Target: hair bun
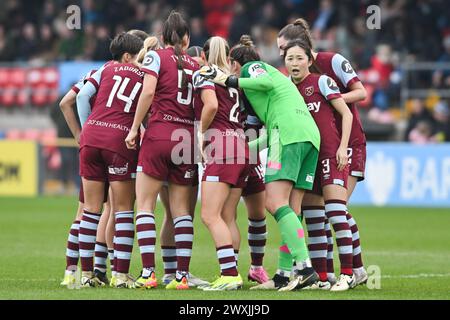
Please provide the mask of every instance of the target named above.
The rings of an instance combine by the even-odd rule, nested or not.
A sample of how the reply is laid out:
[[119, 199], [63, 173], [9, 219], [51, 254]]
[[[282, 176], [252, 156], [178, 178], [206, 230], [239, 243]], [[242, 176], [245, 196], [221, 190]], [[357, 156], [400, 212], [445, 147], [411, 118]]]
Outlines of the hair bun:
[[299, 18], [295, 20], [293, 24], [295, 26], [300, 26], [304, 28], [305, 29], [309, 29], [309, 25], [307, 21], [306, 20], [302, 18]]
[[242, 35], [240, 39], [240, 44], [244, 46], [252, 47], [253, 46], [253, 42], [250, 36], [248, 35]]

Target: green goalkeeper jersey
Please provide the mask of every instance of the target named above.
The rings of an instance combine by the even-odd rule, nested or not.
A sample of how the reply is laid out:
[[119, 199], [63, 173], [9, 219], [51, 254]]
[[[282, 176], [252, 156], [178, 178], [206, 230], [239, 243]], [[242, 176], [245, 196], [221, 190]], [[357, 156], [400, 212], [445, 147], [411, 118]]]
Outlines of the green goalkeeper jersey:
[[279, 135], [281, 144], [286, 145], [299, 142], [311, 142], [318, 151], [320, 147], [320, 133], [313, 118], [308, 110], [303, 98], [296, 87], [289, 79], [276, 69], [270, 65], [260, 61], [252, 61], [244, 65], [241, 70], [241, 76], [239, 79], [239, 87], [243, 89], [246, 97], [252, 106], [256, 114], [266, 127], [270, 139], [270, 135], [273, 129], [279, 129]]

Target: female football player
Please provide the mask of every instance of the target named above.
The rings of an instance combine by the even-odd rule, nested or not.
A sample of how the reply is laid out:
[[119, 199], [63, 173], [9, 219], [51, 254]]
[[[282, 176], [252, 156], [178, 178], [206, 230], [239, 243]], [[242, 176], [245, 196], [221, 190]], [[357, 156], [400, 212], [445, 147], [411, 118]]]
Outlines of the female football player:
[[142, 91], [131, 130], [125, 140], [128, 148], [136, 149], [139, 143], [138, 131], [151, 106], [147, 129], [142, 142], [136, 183], [137, 205], [138, 214], [136, 220], [137, 234], [143, 266], [142, 274], [136, 282], [136, 287], [151, 288], [157, 287], [154, 256], [156, 238], [154, 212], [158, 195], [164, 182], [168, 181], [170, 209], [175, 227], [177, 266], [176, 278], [165, 287], [169, 289], [188, 289], [189, 265], [192, 251], [193, 233], [193, 224], [190, 212], [190, 197], [193, 181], [196, 175], [196, 166], [193, 160], [194, 147], [193, 143], [194, 125], [194, 117], [192, 105], [192, 90], [191, 79], [193, 72], [198, 69], [198, 64], [183, 52], [189, 45], [189, 27], [178, 12], [173, 11], [163, 25], [162, 36], [164, 49], [149, 52], [144, 59], [141, 69], [145, 73]]
[[[266, 127], [268, 134], [250, 143], [255, 147], [268, 138], [268, 161], [265, 175], [266, 191], [266, 208], [275, 218], [279, 226], [284, 244], [282, 250], [288, 251], [294, 258], [298, 267], [291, 282], [274, 280], [273, 288], [279, 288], [283, 291], [299, 289], [314, 283], [319, 278], [312, 267], [305, 241], [304, 232], [300, 221], [290, 205], [291, 193], [297, 193], [299, 199], [303, 197], [304, 191], [312, 188], [320, 143], [320, 133], [301, 96], [292, 82], [272, 66], [260, 61], [260, 57], [248, 36], [243, 36], [240, 43], [231, 50], [230, 55], [234, 74], [240, 74], [240, 78], [223, 72], [218, 67], [202, 68], [201, 74], [218, 84], [233, 88], [241, 88], [244, 92], [258, 118]], [[292, 261], [286, 270], [277, 270], [277, 276], [284, 276], [291, 272]]]
[[[204, 169], [202, 181], [202, 203], [201, 212], [202, 220], [210, 232], [215, 243], [221, 273], [220, 277], [204, 290], [234, 290], [242, 287], [243, 281], [237, 270], [235, 251], [233, 247], [233, 234], [229, 223], [235, 221], [237, 202], [233, 199], [239, 199], [251, 169], [249, 162], [249, 152], [240, 111], [240, 95], [237, 89], [218, 86], [206, 79], [196, 72], [193, 78], [195, 92], [202, 102], [195, 105], [196, 119], [200, 119], [199, 137], [199, 146], [204, 157]], [[229, 52], [229, 47], [226, 41], [220, 37], [212, 37], [205, 44], [203, 48], [206, 65], [214, 65], [229, 73], [230, 69], [227, 59]], [[235, 233], [240, 234], [235, 223], [230, 223]]]
[[[291, 78], [306, 102], [309, 110], [315, 121], [321, 134], [321, 141], [318, 165], [312, 193], [303, 199], [302, 210], [307, 224], [309, 249], [314, 268], [319, 275], [319, 280], [316, 284], [317, 288], [334, 291], [344, 291], [355, 285], [355, 281], [352, 269], [352, 238], [350, 228], [346, 218], [347, 184], [349, 171], [347, 151], [349, 139], [351, 133], [353, 116], [350, 110], [341, 96], [339, 89], [334, 81], [329, 76], [310, 73], [309, 69], [313, 63], [312, 53], [308, 43], [302, 40], [292, 40], [286, 45], [284, 50], [285, 64]], [[327, 243], [325, 228], [325, 215], [322, 210], [316, 208], [325, 201], [325, 213], [335, 232], [341, 266], [341, 274], [336, 284], [331, 287], [327, 277], [327, 263], [326, 259]]]
[[[94, 107], [83, 127], [80, 139], [80, 172], [83, 182], [85, 202], [83, 218], [80, 224], [79, 240], [82, 269], [82, 286], [94, 286], [98, 284], [92, 272], [92, 256], [95, 243], [93, 239], [96, 233], [102, 204], [100, 196], [104, 192], [105, 182], [109, 181], [113, 196], [113, 205], [115, 212], [115, 240], [114, 247], [115, 255], [116, 287], [132, 287], [133, 283], [128, 274], [134, 235], [133, 215], [135, 195], [134, 190], [134, 179], [137, 163], [138, 150], [129, 150], [122, 142], [131, 126], [138, 98], [141, 92], [143, 74], [135, 64], [137, 56], [144, 42], [139, 38], [127, 33], [121, 33], [115, 37], [111, 43], [110, 50], [114, 60], [118, 62], [105, 65], [90, 78], [77, 97], [77, 105], [79, 109], [90, 110], [90, 98], [97, 93]], [[86, 110], [78, 114], [86, 114]]]
[[[366, 90], [348, 60], [338, 53], [330, 52], [318, 52], [312, 51], [314, 60], [314, 64], [320, 72], [328, 76], [334, 80], [342, 93], [342, 97], [349, 107], [353, 115], [353, 120], [348, 152], [349, 153], [350, 173], [348, 181], [348, 197], [347, 201], [349, 201], [357, 182], [364, 179], [366, 156], [366, 138], [362, 127], [358, 110], [356, 103], [365, 99], [367, 95]], [[302, 39], [308, 43], [311, 48], [313, 48], [312, 39], [308, 23], [303, 19], [298, 19], [292, 24], [287, 25], [278, 33], [277, 43], [280, 50], [280, 55], [283, 56], [284, 48], [289, 40]], [[356, 222], [349, 212], [347, 212], [347, 219], [352, 231], [353, 245], [353, 267], [357, 285], [367, 282], [367, 273], [363, 265], [361, 253], [360, 240], [358, 228]], [[330, 226], [327, 220], [326, 224], [328, 243], [328, 256], [327, 260], [328, 264], [329, 279], [333, 284], [335, 280], [333, 262], [333, 244]]]

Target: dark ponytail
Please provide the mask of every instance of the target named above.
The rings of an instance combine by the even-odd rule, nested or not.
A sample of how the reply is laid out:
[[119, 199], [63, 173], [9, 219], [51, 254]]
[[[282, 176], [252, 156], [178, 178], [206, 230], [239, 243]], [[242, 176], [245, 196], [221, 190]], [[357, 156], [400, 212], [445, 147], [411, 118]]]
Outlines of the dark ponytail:
[[308, 43], [311, 48], [313, 48], [312, 38], [309, 25], [307, 21], [302, 18], [298, 18], [291, 24], [286, 25], [278, 34], [278, 38], [282, 37], [289, 41], [296, 39], [301, 39]]
[[242, 66], [251, 61], [257, 61], [261, 60], [259, 55], [249, 35], [242, 35], [238, 44], [233, 47], [230, 51], [230, 58], [235, 61], [236, 61]]
[[182, 47], [183, 37], [187, 35], [188, 36], [190, 35], [189, 26], [183, 18], [179, 12], [172, 11], [167, 19], [163, 25], [162, 32], [163, 42], [170, 45], [174, 46], [174, 52], [177, 59], [177, 68], [182, 71], [182, 89], [186, 89], [188, 85], [188, 80], [187, 75], [184, 70], [183, 66], [182, 53], [183, 55]]

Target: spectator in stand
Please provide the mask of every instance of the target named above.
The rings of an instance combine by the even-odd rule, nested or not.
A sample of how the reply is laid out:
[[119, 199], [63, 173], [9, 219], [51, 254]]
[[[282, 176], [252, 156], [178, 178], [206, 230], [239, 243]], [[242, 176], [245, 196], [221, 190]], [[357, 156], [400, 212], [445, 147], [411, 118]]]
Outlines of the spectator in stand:
[[93, 54], [93, 60], [98, 61], [103, 61], [110, 60], [111, 56], [109, 48], [110, 46], [111, 40], [109, 36], [109, 31], [106, 25], [101, 25], [97, 27], [96, 34], [97, 38], [96, 39], [96, 45]]
[[448, 104], [446, 101], [441, 101], [434, 107], [433, 117], [435, 121], [433, 135], [434, 139], [439, 142], [450, 142], [450, 124], [449, 120], [450, 112]]
[[433, 127], [431, 122], [422, 120], [417, 123], [415, 127], [411, 130], [408, 136], [408, 141], [415, 144], [422, 144], [435, 143], [437, 142], [434, 136], [432, 136], [433, 131]]
[[19, 60], [29, 60], [35, 56], [38, 52], [39, 42], [37, 37], [35, 25], [29, 22], [23, 26], [21, 40], [18, 46], [18, 51], [17, 53]]
[[190, 39], [190, 44], [194, 46], [199, 46], [203, 47], [203, 46], [208, 39], [209, 38], [207, 34], [205, 32], [202, 19], [198, 17], [194, 17], [190, 19], [190, 32], [191, 30]]
[[38, 53], [43, 61], [47, 63], [51, 63], [56, 59], [57, 55], [57, 50], [56, 45], [55, 36], [50, 25], [46, 24], [43, 24], [40, 29], [40, 37]]
[[429, 123], [433, 123], [433, 118], [431, 113], [426, 108], [423, 100], [419, 99], [414, 99], [410, 101], [411, 111], [411, 115], [409, 119], [407, 128], [405, 132], [404, 141], [410, 141], [409, 137], [412, 130], [417, 127], [418, 123], [422, 122]]
[[[433, 85], [437, 88], [448, 87], [446, 88], [450, 87], [450, 67], [446, 70], [438, 70], [434, 72], [433, 77]], [[450, 64], [450, 31], [449, 34], [444, 37], [443, 42], [443, 46], [445, 51], [440, 57], [437, 62]]]

